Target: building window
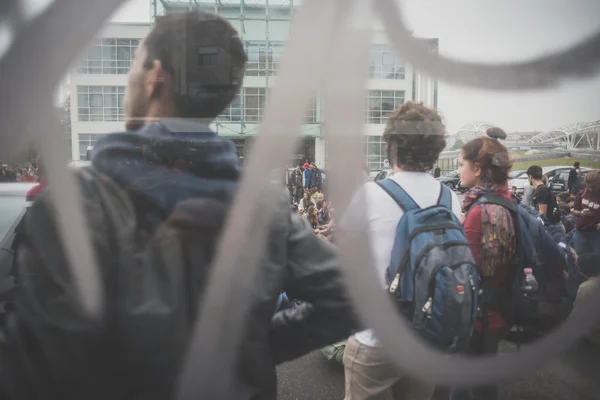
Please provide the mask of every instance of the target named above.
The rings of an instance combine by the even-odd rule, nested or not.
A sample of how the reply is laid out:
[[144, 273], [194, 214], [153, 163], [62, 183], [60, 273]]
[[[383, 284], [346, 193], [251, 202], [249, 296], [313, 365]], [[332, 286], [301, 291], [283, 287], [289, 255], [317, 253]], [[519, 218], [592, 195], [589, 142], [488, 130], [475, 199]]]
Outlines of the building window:
[[77, 86], [78, 106], [78, 121], [125, 121], [124, 106], [124, 99], [125, 87], [121, 86]]
[[317, 121], [317, 103], [316, 99], [313, 99], [307, 113], [306, 121], [304, 122], [309, 123], [316, 123]]
[[[242, 94], [239, 93], [234, 99], [217, 118], [217, 121], [224, 122], [242, 122], [243, 118]], [[243, 93], [243, 89], [241, 89], [241, 93]]]
[[375, 44], [371, 46], [370, 53], [370, 77], [376, 79], [405, 79], [405, 71], [404, 64], [396, 57], [391, 49], [386, 44]]
[[[216, 119], [220, 122], [246, 122], [255, 123], [260, 122], [266, 104], [267, 88], [241, 88], [240, 93], [223, 111]], [[305, 123], [317, 123], [317, 100], [313, 99], [307, 111]]]
[[90, 145], [93, 147], [98, 140], [102, 138], [106, 134], [79, 134], [78, 138], [79, 142], [79, 159], [84, 160], [86, 159], [87, 149]]
[[382, 124], [386, 123], [387, 116], [395, 109], [405, 102], [405, 91], [389, 91], [373, 90], [368, 93], [367, 116], [367, 123], [372, 124]]
[[243, 97], [244, 121], [249, 122], [259, 122], [262, 116], [264, 109], [266, 105], [266, 88], [243, 88]]
[[271, 42], [270, 51], [270, 56], [268, 60], [268, 64], [267, 66], [269, 70], [272, 75], [276, 73], [279, 69], [280, 65], [280, 61], [283, 54], [284, 47], [284, 43], [275, 43]]
[[384, 166], [384, 161], [387, 160], [387, 149], [386, 144], [382, 136], [365, 136], [365, 160], [369, 170], [381, 170]]
[[246, 76], [260, 76], [273, 75], [279, 68], [279, 63], [283, 50], [284, 44], [280, 42], [256, 41], [246, 42], [246, 48], [248, 60], [246, 67]]
[[78, 69], [78, 72], [84, 74], [127, 74], [131, 68], [136, 49], [140, 43], [140, 39], [102, 39], [92, 46], [82, 64]]

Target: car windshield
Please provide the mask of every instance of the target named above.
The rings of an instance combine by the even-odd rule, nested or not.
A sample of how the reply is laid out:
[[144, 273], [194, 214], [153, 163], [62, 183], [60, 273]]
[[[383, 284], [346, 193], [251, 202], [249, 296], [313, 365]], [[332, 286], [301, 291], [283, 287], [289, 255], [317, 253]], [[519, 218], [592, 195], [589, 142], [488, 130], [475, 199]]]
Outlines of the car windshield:
[[25, 206], [26, 201], [23, 197], [17, 196], [0, 196], [0, 240], [3, 240], [5, 236]]

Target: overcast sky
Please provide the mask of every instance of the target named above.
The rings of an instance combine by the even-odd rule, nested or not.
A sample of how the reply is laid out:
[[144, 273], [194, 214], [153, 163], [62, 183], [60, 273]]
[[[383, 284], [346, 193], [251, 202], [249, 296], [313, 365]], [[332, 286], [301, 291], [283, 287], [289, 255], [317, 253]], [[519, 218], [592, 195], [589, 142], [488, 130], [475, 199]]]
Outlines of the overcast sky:
[[[570, 45], [600, 29], [600, 0], [405, 0], [406, 19], [417, 36], [438, 37], [440, 42], [440, 52], [446, 55], [472, 61], [491, 62], [514, 60], [522, 60]], [[468, 89], [441, 82], [439, 91], [439, 106], [446, 119], [449, 132], [455, 132], [464, 124], [478, 120], [494, 123], [510, 131], [547, 130], [577, 121], [600, 120], [600, 76], [590, 80], [566, 83], [552, 90], [525, 92], [493, 92]], [[113, 20], [123, 22], [144, 22], [149, 20], [149, 0], [129, 0], [115, 15]], [[45, 2], [48, 0], [25, 0], [29, 2]], [[279, 0], [270, 0], [273, 4]]]

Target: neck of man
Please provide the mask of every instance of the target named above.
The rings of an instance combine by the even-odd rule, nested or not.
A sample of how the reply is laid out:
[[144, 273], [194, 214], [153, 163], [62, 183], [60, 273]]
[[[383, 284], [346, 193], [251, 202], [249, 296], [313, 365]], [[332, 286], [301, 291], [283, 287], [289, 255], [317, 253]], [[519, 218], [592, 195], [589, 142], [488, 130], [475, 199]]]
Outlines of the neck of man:
[[539, 186], [545, 184], [541, 181], [533, 180], [532, 185], [535, 189], [536, 188]]

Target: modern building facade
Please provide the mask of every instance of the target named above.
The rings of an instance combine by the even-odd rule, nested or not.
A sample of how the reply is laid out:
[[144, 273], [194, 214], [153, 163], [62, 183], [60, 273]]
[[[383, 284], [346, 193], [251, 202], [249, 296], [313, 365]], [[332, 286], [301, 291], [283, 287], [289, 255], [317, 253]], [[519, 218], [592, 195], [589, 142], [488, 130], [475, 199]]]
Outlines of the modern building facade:
[[71, 122], [72, 160], [78, 160], [85, 159], [87, 147], [94, 145], [99, 138], [106, 134], [123, 131], [125, 121], [123, 100], [129, 71], [134, 53], [142, 38], [146, 36], [150, 28], [150, 24], [108, 24], [101, 32], [97, 41], [88, 49], [87, 53], [71, 72], [69, 81], [71, 101]]
[[[234, 141], [241, 161], [247, 156], [249, 146], [258, 132], [269, 89], [274, 84], [295, 8], [293, 0], [190, 0], [180, 1], [150, 0], [151, 25], [163, 13], [184, 11], [194, 7], [218, 14], [232, 23], [244, 43], [248, 57], [248, 62], [242, 90], [238, 97], [217, 119], [212, 127], [218, 134]], [[102, 134], [122, 130], [124, 125], [123, 98], [127, 73], [135, 47], [150, 29], [150, 25], [112, 24], [107, 26], [71, 78], [73, 136], [73, 159], [84, 158], [86, 146], [92, 146]], [[437, 83], [418, 73], [396, 56], [387, 44], [383, 31], [376, 30], [370, 52], [370, 78], [367, 84], [368, 92], [365, 101], [365, 163], [372, 169], [380, 169], [387, 157], [382, 135], [388, 113], [407, 100], [420, 100], [431, 106], [437, 106]], [[327, 167], [327, 144], [323, 129], [322, 98], [317, 94], [309, 109], [301, 132], [302, 139], [295, 153], [289, 161], [290, 165], [314, 161], [321, 168]], [[437, 51], [438, 39], [427, 39], [433, 51]]]

